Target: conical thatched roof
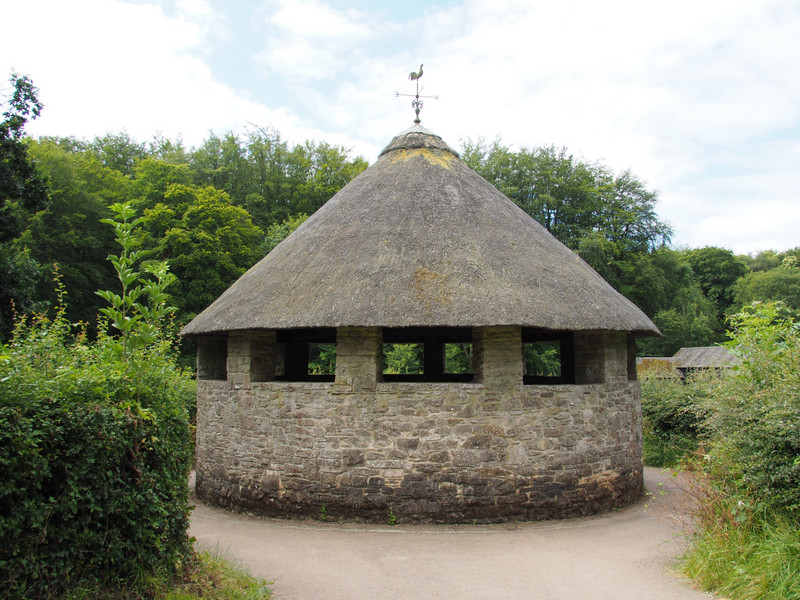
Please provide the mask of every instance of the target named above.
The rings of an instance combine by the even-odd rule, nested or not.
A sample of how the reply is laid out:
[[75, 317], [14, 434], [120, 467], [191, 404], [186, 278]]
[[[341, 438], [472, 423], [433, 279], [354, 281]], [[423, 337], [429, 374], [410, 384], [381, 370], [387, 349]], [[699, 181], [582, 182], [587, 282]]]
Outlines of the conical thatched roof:
[[396, 136], [374, 164], [347, 185], [276, 248], [252, 268], [183, 330], [184, 336], [235, 330], [355, 326], [407, 327], [516, 325], [557, 330], [619, 330], [643, 335], [658, 334], [657, 328], [637, 307], [617, 292], [581, 259], [470, 168], [440, 138], [418, 125]]

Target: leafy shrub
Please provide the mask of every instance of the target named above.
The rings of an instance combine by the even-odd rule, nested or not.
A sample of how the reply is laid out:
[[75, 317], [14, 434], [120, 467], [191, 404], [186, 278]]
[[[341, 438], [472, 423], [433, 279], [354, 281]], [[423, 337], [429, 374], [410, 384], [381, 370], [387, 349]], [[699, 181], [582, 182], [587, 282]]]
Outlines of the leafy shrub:
[[699, 374], [685, 381], [676, 376], [666, 376], [656, 372], [643, 375], [641, 379], [641, 389], [643, 420], [644, 461], [646, 465], [659, 467], [676, 466], [683, 458], [696, 450], [702, 431], [704, 417], [703, 402], [709, 377]]
[[732, 338], [728, 345], [741, 359], [741, 364], [732, 376], [718, 386], [708, 403], [708, 425], [713, 434], [713, 444], [710, 452], [711, 466], [718, 477], [731, 481], [737, 492], [761, 501], [774, 508], [797, 512], [800, 508], [800, 326], [793, 312], [780, 303], [754, 304], [732, 318]]
[[167, 309], [164, 288], [170, 282], [164, 265], [152, 267], [150, 278], [133, 270], [134, 255], [126, 247], [130, 213], [117, 206], [122, 222], [123, 253], [112, 258], [124, 287], [121, 297], [109, 293], [108, 321], [119, 330], [117, 335], [102, 333], [94, 343], [65, 319], [63, 300], [54, 317], [36, 316], [18, 321], [11, 343], [0, 351], [0, 536], [0, 596], [14, 598], [49, 597], [80, 581], [107, 582], [128, 581], [152, 572], [174, 572], [193, 555], [188, 532], [187, 474], [191, 464], [191, 440], [186, 407], [194, 396], [192, 380], [176, 366], [174, 349], [160, 328]]

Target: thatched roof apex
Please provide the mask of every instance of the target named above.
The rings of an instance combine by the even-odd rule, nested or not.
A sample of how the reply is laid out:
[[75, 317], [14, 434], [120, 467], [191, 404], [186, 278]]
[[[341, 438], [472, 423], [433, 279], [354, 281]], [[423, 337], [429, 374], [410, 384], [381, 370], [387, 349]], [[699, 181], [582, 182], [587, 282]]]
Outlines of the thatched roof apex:
[[440, 138], [418, 125], [396, 136], [373, 165], [353, 180], [183, 329], [184, 336], [238, 330], [354, 326], [411, 327], [449, 327], [515, 325], [555, 330], [618, 330], [649, 336], [659, 331], [639, 309], [610, 286], [580, 258], [549, 234], [545, 229], [471, 169]]

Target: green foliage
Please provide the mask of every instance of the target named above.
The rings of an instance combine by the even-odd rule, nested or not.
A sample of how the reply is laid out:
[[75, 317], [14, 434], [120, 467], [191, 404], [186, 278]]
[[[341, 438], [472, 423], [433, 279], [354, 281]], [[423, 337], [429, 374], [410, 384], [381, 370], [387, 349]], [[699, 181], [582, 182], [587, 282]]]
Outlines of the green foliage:
[[0, 243], [6, 243], [20, 233], [21, 225], [13, 208], [15, 204], [24, 210], [33, 212], [47, 205], [47, 195], [44, 178], [29, 157], [24, 137], [24, 128], [28, 120], [38, 118], [44, 105], [38, 100], [38, 90], [27, 76], [12, 73], [10, 79], [13, 90], [9, 96], [0, 98], [0, 108], [4, 109], [0, 123]]
[[737, 309], [757, 301], [781, 301], [793, 309], [800, 310], [800, 269], [793, 257], [787, 257], [782, 263], [773, 269], [748, 273], [736, 283], [733, 289], [734, 300], [733, 307]]
[[525, 363], [525, 374], [546, 377], [557, 377], [561, 376], [561, 355], [559, 342], [539, 342], [535, 343], [527, 343], [523, 344], [523, 352]]
[[383, 344], [383, 354], [384, 360], [383, 373], [388, 374], [423, 374], [424, 357], [423, 353], [424, 345], [419, 343], [392, 343], [390, 344]]
[[309, 216], [304, 213], [297, 215], [288, 217], [280, 223], [274, 223], [267, 229], [265, 237], [263, 250], [265, 255], [270, 252], [281, 242], [299, 227]]
[[703, 403], [713, 376], [698, 374], [688, 380], [684, 381], [672, 373], [655, 372], [645, 372], [640, 376], [644, 435], [644, 465], [662, 467], [675, 466], [697, 449], [701, 436], [705, 414]]
[[114, 585], [154, 572], [176, 573], [192, 557], [188, 528], [187, 476], [191, 463], [191, 443], [186, 406], [194, 400], [191, 377], [176, 367], [174, 347], [164, 336], [166, 269], [153, 268], [155, 279], [142, 278], [134, 269], [131, 253], [124, 247], [130, 233], [129, 208], [119, 206], [123, 221], [114, 223], [124, 249], [114, 261], [124, 287], [121, 295], [106, 293], [112, 304], [107, 317], [120, 332], [119, 338], [102, 332], [93, 344], [66, 319], [62, 300], [53, 318], [41, 315], [22, 318], [0, 356], [0, 477], [0, 526], [5, 544], [0, 549], [0, 589], [6, 598], [48, 597], [71, 585]]
[[35, 311], [42, 308], [42, 303], [37, 292], [37, 286], [41, 272], [41, 267], [37, 261], [32, 258], [27, 248], [21, 249], [12, 244], [6, 244], [0, 243], [0, 302], [0, 340], [7, 339], [12, 331], [15, 311], [21, 314]]
[[336, 344], [309, 344], [309, 351], [308, 373], [312, 375], [335, 375], [336, 357]]
[[6, 340], [12, 328], [14, 305], [19, 311], [34, 308], [38, 303], [36, 289], [38, 265], [28, 250], [12, 242], [22, 231], [26, 220], [30, 214], [47, 206], [48, 200], [45, 177], [28, 154], [24, 128], [28, 120], [38, 118], [43, 107], [38, 98], [38, 91], [28, 77], [12, 73], [10, 79], [12, 90], [9, 96], [0, 95], [0, 106], [3, 110], [0, 126], [0, 340]]
[[212, 134], [201, 147], [190, 154], [190, 162], [196, 185], [211, 185], [227, 193], [235, 205], [246, 208], [257, 226], [265, 230], [271, 225], [298, 214], [314, 212], [348, 182], [366, 168], [367, 164], [362, 158], [347, 159], [347, 150], [324, 143], [307, 142], [290, 148], [275, 130], [258, 128], [248, 132], [244, 140], [230, 132], [221, 138]]
[[748, 272], [744, 262], [730, 251], [716, 247], [705, 247], [687, 251], [686, 256], [687, 260], [704, 295], [715, 304], [720, 318], [733, 302], [733, 285]]
[[534, 218], [562, 242], [576, 250], [585, 238], [593, 240], [596, 249], [598, 242], [609, 242], [602, 249], [603, 254], [620, 258], [632, 252], [644, 252], [660, 247], [670, 240], [671, 228], [658, 219], [654, 209], [658, 197], [628, 171], [616, 177], [604, 166], [578, 160], [563, 148], [545, 147], [531, 149], [523, 148], [516, 153], [496, 141], [489, 148], [480, 140], [476, 142], [467, 141], [463, 146], [461, 154], [466, 163]]
[[[57, 264], [63, 283], [69, 291], [70, 302], [65, 315], [73, 322], [81, 321], [93, 324], [102, 302], [94, 292], [99, 289], [107, 289], [115, 284], [113, 269], [106, 259], [114, 241], [113, 232], [107, 227], [98, 227], [98, 220], [111, 217], [110, 203], [127, 200], [130, 182], [117, 172], [103, 166], [91, 155], [70, 152], [53, 139], [30, 143], [30, 153], [43, 173], [47, 174], [50, 197], [49, 207], [28, 218], [25, 230], [16, 242], [17, 247], [27, 247], [35, 260], [49, 270], [53, 264]], [[56, 298], [48, 277], [42, 275], [38, 296], [51, 305], [55, 304]]]
[[148, 258], [168, 261], [178, 280], [174, 290], [180, 320], [187, 320], [204, 309], [262, 256], [260, 246], [263, 236], [262, 231], [252, 223], [250, 216], [244, 209], [232, 205], [228, 196], [212, 187], [201, 188], [180, 184], [171, 184], [158, 203], [145, 211], [141, 221], [141, 231], [137, 238], [139, 246]]
[[697, 512], [698, 531], [693, 537], [691, 547], [684, 558], [681, 571], [696, 581], [705, 589], [732, 600], [795, 600], [800, 597], [800, 531], [794, 518], [723, 494], [715, 493], [712, 488], [711, 493], [704, 489], [698, 498], [700, 508]]
[[445, 343], [445, 367], [444, 372], [450, 374], [466, 374], [473, 373], [473, 366], [472, 362], [473, 356], [473, 347], [471, 343]]
[[731, 319], [732, 338], [728, 345], [741, 359], [741, 364], [732, 376], [718, 386], [708, 404], [708, 426], [713, 434], [709, 455], [715, 473], [729, 481], [737, 492], [765, 503], [773, 508], [792, 511], [796, 514], [800, 509], [800, 327], [795, 313], [779, 303], [752, 305]]

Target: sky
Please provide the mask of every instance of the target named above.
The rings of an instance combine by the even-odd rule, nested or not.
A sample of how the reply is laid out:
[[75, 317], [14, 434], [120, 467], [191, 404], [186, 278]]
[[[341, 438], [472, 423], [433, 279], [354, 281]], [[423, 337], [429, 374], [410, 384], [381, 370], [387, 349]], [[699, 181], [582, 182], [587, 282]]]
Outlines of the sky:
[[196, 148], [210, 134], [244, 133], [255, 128], [273, 128], [291, 145], [312, 139], [342, 146], [372, 163], [392, 138], [414, 122], [409, 96], [417, 91], [407, 76], [424, 62], [423, 91], [422, 124], [457, 150], [464, 141], [498, 141], [514, 149], [554, 145], [587, 162], [599, 162], [617, 174], [629, 170], [658, 194], [657, 214], [674, 228], [674, 248], [718, 246], [743, 254], [800, 247], [800, 3], [795, 0], [674, 0], [665, 3], [636, 0], [409, 0], [387, 2], [350, 0], [0, 0], [0, 89], [8, 92], [11, 70], [31, 77], [45, 106], [42, 116], [27, 127], [29, 135], [91, 138], [123, 130], [142, 143], [160, 135]]

